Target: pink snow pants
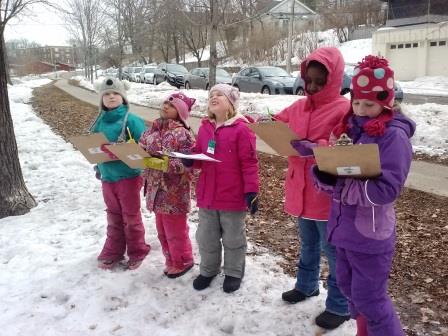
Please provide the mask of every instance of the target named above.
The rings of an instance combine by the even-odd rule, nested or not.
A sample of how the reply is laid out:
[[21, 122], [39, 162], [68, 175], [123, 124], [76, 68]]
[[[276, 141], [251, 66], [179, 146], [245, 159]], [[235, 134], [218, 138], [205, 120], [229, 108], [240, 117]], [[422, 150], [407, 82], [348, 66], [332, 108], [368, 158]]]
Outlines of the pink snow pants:
[[193, 263], [193, 258], [191, 241], [189, 237], [189, 228], [187, 222], [187, 214], [164, 214], [156, 213], [156, 225], [158, 233], [158, 237], [162, 247], [162, 249], [166, 259], [166, 266], [171, 267], [182, 268]]
[[107, 237], [103, 248], [97, 260], [117, 261], [122, 260], [126, 251], [130, 261], [136, 261], [143, 260], [150, 250], [150, 246], [145, 243], [145, 231], [141, 216], [140, 201], [140, 192], [142, 185], [142, 178], [139, 176], [133, 178], [125, 179], [115, 182], [102, 182], [103, 197], [107, 208]]

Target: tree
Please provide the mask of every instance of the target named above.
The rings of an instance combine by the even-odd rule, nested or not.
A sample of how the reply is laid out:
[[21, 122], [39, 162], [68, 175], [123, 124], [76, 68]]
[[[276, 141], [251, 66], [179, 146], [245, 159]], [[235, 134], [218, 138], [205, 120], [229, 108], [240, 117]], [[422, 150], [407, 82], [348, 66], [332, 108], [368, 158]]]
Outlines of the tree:
[[18, 150], [14, 131], [9, 102], [7, 82], [6, 60], [5, 58], [6, 52], [4, 36], [5, 27], [11, 19], [20, 15], [33, 4], [48, 4], [47, 1], [37, 0], [0, 0], [0, 156], [2, 161], [0, 168], [0, 181], [2, 181], [2, 186], [0, 189], [0, 218], [17, 215], [22, 215], [28, 212], [37, 205], [35, 200], [26, 187], [23, 177], [18, 155]]

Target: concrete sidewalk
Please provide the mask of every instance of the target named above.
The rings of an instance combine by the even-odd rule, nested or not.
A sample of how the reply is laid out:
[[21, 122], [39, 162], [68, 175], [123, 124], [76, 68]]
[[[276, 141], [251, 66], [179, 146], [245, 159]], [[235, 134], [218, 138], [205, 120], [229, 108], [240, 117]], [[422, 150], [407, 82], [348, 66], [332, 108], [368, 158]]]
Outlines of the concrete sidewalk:
[[[411, 171], [406, 182], [407, 187], [442, 196], [448, 197], [448, 166], [446, 166], [420, 161], [413, 161], [411, 167]], [[86, 89], [70, 85], [66, 79], [59, 79], [54, 85], [76, 98], [98, 107], [98, 95]], [[131, 104], [131, 111], [143, 118], [145, 122], [150, 123], [159, 117], [159, 111], [155, 109], [145, 106]], [[257, 138], [257, 150], [269, 154], [276, 154], [273, 150], [261, 140]], [[200, 124], [200, 118], [191, 117], [188, 122], [196, 134]]]

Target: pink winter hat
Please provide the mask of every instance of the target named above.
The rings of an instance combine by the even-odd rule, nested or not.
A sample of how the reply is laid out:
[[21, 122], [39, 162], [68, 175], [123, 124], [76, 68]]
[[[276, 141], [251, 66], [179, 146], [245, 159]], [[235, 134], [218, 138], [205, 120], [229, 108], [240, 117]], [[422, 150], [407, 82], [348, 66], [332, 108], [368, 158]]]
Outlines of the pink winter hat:
[[226, 97], [230, 102], [235, 110], [237, 110], [239, 103], [240, 96], [239, 91], [237, 88], [230, 85], [221, 83], [222, 84], [217, 84], [213, 86], [210, 90], [210, 94], [214, 91], [218, 91], [225, 95]]
[[178, 113], [180, 119], [187, 125], [187, 120], [190, 114], [192, 106], [193, 106], [196, 100], [195, 98], [191, 98], [185, 95], [184, 93], [180, 92], [174, 92], [165, 98], [164, 102], [168, 102], [172, 104], [176, 109]]
[[392, 109], [394, 102], [394, 72], [388, 65], [388, 61], [384, 58], [372, 55], [368, 55], [360, 62], [358, 64], [354, 71], [354, 75], [352, 78], [352, 99], [367, 99], [375, 102], [387, 109]]

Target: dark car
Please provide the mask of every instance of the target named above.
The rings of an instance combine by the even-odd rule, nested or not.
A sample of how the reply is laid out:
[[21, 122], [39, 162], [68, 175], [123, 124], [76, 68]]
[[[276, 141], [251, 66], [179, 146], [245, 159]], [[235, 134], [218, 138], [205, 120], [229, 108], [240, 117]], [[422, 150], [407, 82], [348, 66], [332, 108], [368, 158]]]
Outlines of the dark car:
[[238, 88], [242, 92], [260, 92], [266, 94], [293, 94], [293, 86], [295, 78], [293, 77], [284, 70], [282, 68], [270, 66], [262, 66], [258, 67], [249, 67], [242, 70], [233, 78], [232, 85]]
[[[190, 71], [190, 73], [185, 76], [185, 89], [203, 89], [208, 90], [209, 86], [209, 68], [195, 68]], [[216, 72], [216, 83], [222, 83], [232, 85], [232, 77], [228, 72], [223, 69], [217, 67]]]
[[184, 85], [184, 77], [188, 74], [188, 70], [184, 66], [177, 64], [162, 63], [157, 66], [157, 68], [154, 73], [153, 82], [154, 86], [164, 81], [166, 81], [171, 85], [179, 88]]

